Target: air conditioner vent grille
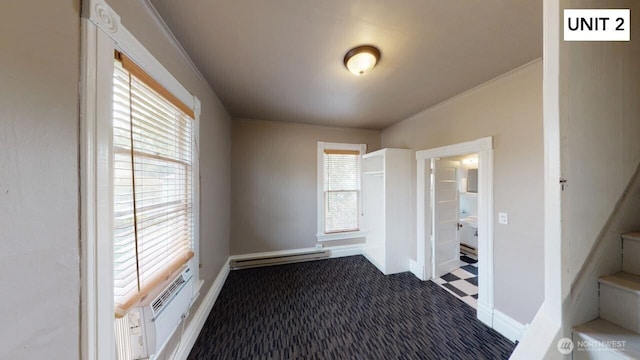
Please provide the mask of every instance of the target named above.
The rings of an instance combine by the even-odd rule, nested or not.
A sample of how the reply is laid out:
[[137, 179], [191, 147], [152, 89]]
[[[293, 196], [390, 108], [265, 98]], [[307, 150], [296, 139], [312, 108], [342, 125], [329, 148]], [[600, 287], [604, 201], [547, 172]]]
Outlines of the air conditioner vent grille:
[[171, 300], [172, 295], [177, 292], [180, 288], [182, 284], [187, 283], [182, 274], [173, 281], [167, 289], [160, 294], [152, 304], [153, 313], [158, 314], [159, 312], [167, 302]]

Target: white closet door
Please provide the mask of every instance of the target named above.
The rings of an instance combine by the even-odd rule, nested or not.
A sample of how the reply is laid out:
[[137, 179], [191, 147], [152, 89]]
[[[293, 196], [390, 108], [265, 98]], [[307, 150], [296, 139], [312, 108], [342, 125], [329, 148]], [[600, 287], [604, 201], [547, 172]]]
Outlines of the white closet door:
[[459, 267], [459, 239], [458, 224], [459, 204], [457, 184], [457, 170], [459, 166], [459, 162], [455, 161], [441, 160], [434, 160], [433, 225], [433, 247], [434, 264], [433, 277], [435, 278], [439, 277], [456, 269]]
[[384, 272], [386, 260], [385, 257], [385, 220], [384, 181], [383, 174], [377, 175], [363, 175], [363, 205], [365, 220], [365, 230], [367, 231], [366, 250], [371, 262]]

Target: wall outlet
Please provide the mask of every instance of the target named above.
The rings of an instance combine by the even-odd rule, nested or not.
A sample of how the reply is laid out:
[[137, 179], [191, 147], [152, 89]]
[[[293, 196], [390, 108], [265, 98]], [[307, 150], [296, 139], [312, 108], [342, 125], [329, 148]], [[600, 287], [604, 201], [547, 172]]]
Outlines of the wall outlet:
[[503, 212], [499, 212], [498, 215], [498, 220], [499, 224], [508, 224], [508, 214]]
[[323, 244], [316, 244], [315, 247], [317, 249], [323, 249]]

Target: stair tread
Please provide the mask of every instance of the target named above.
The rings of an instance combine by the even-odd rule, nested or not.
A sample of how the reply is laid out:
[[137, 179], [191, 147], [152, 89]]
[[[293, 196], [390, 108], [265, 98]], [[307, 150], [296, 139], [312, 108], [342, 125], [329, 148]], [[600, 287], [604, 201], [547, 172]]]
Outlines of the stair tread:
[[620, 289], [640, 294], [640, 276], [633, 274], [625, 272], [619, 272], [611, 275], [601, 276], [598, 281], [602, 284], [606, 284]]
[[[640, 335], [601, 318], [599, 318], [573, 328], [573, 331], [579, 333], [585, 338], [607, 344], [605, 343], [608, 341], [625, 341], [624, 346], [624, 351], [619, 353], [629, 358], [640, 358]], [[576, 347], [580, 346], [576, 343]]]
[[640, 232], [630, 232], [632, 233], [628, 233], [622, 234], [622, 238], [626, 240], [633, 240], [640, 241]]

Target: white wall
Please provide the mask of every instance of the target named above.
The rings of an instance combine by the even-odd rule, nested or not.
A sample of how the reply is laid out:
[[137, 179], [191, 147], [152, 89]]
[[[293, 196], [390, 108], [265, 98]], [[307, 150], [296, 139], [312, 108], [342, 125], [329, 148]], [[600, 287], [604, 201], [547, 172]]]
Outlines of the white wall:
[[[80, 0], [61, 0], [53, 2], [44, 2], [4, 1], [0, 14], [0, 96], [0, 243], [4, 245], [0, 258], [0, 282], [3, 286], [0, 333], [0, 359], [80, 359], [80, 326], [79, 203], [78, 146], [79, 108], [78, 89], [80, 66]], [[206, 281], [202, 292], [207, 290], [229, 255], [230, 117], [213, 92], [199, 79], [145, 8], [143, 1], [107, 0], [121, 17], [123, 23], [189, 91], [193, 92], [202, 102], [200, 160], [202, 181], [201, 190], [201, 277]]]
[[[421, 150], [458, 143], [488, 136], [494, 136], [494, 236], [495, 308], [523, 324], [531, 320], [542, 302], [544, 289], [543, 214], [543, 150], [542, 127], [542, 61], [536, 61], [416, 115], [384, 130], [382, 134], [382, 146], [406, 148]], [[509, 212], [509, 225], [501, 225], [497, 223], [497, 212]], [[415, 220], [412, 219], [411, 225], [415, 235]], [[415, 185], [415, 169], [414, 165], [414, 189]], [[415, 260], [415, 247], [412, 252]]]
[[[545, 112], [544, 116], [547, 184], [545, 195], [547, 214], [547, 243], [551, 249], [546, 255], [547, 281], [545, 311], [541, 312], [514, 354], [514, 358], [530, 358], [532, 352], [546, 353], [549, 358], [561, 358], [555, 347], [559, 336], [570, 336], [572, 326], [591, 320], [598, 316], [598, 276], [621, 269], [620, 232], [640, 229], [640, 200], [637, 181], [626, 188], [640, 163], [640, 144], [637, 140], [640, 135], [640, 41], [640, 28], [631, 25], [630, 42], [562, 42], [562, 16], [564, 8], [630, 8], [631, 24], [637, 24], [639, 20], [640, 2], [628, 0], [611, 0], [606, 2], [591, 0], [545, 0]], [[563, 192], [557, 183], [560, 175], [568, 180]], [[549, 336], [561, 322], [563, 327], [555, 339]], [[625, 190], [630, 192], [623, 198]]]
[[[345, 143], [366, 143], [368, 152], [380, 149], [380, 131], [329, 127], [282, 122], [240, 119], [233, 119], [232, 180], [232, 197], [231, 254], [240, 254], [312, 247], [316, 245], [317, 219], [316, 203], [317, 175], [317, 141]], [[323, 243], [327, 246], [350, 243], [354, 241], [332, 241]], [[363, 242], [362, 238], [355, 242]]]
[[[640, 25], [640, 4], [636, 1], [617, 0], [606, 2], [606, 8], [631, 8], [631, 42], [561, 42], [560, 53], [560, 91], [561, 172], [568, 181], [566, 189], [562, 194], [562, 241], [570, 247], [565, 256], [568, 262], [563, 265], [570, 284], [582, 266], [597, 237], [640, 162]], [[561, 8], [595, 8], [604, 6], [600, 0], [562, 0]]]
[[[631, 26], [631, 42], [560, 42], [559, 56], [560, 70], [559, 78], [561, 95], [559, 101], [561, 172], [568, 183], [561, 197], [563, 299], [563, 315], [564, 333], [569, 334], [571, 328], [599, 316], [598, 277], [621, 270], [621, 233], [640, 230], [640, 206], [637, 182], [632, 189], [626, 189], [640, 162], [640, 74], [640, 28]], [[640, 3], [632, 1], [610, 1], [606, 7], [631, 9], [631, 24], [640, 22]], [[565, 0], [560, 3], [560, 12], [565, 8], [590, 8], [602, 6], [600, 2], [588, 0], [574, 1]], [[622, 198], [624, 190], [630, 190], [626, 199]]]
[[4, 1], [0, 13], [0, 96], [0, 245], [0, 281], [2, 285], [0, 315], [0, 359], [43, 359], [48, 358], [79, 359], [79, 299], [80, 295], [78, 205], [78, 97], [79, 65], [79, 0], [63, 0], [54, 2], [42, 2], [36, 6], [22, 1]]

